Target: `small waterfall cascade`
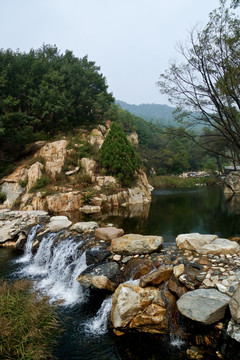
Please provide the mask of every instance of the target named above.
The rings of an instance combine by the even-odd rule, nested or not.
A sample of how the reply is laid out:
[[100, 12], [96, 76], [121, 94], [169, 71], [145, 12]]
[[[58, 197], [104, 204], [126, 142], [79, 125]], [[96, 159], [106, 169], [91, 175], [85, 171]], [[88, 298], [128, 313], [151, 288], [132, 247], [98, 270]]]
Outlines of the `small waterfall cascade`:
[[112, 305], [112, 297], [110, 296], [104, 300], [95, 317], [89, 320], [85, 325], [85, 331], [90, 334], [98, 335], [102, 335], [106, 333], [107, 332], [107, 328], [108, 318], [111, 311]]
[[38, 230], [41, 228], [41, 225], [34, 225], [28, 235], [27, 240], [25, 244], [24, 251], [24, 256], [17, 260], [17, 262], [22, 263], [27, 262], [31, 259], [32, 255], [32, 245]]
[[59, 233], [47, 233], [43, 238], [35, 255], [32, 254], [31, 249], [36, 233], [38, 229], [34, 228], [29, 235], [26, 243], [24, 256], [18, 261], [23, 264], [20, 274], [23, 277], [27, 276], [34, 280], [35, 286], [43, 295], [49, 296], [51, 302], [62, 301], [64, 305], [73, 305], [76, 303], [83, 302], [85, 299], [82, 288], [76, 278], [87, 266], [85, 252], [81, 250], [82, 245], [81, 241], [77, 241], [72, 237], [70, 236], [64, 239], [59, 239]]

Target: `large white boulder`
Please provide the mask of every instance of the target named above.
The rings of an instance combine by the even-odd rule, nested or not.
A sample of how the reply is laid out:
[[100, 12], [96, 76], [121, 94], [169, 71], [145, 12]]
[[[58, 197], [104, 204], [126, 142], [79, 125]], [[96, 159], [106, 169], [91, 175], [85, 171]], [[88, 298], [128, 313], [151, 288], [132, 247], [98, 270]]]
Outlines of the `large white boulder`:
[[228, 254], [233, 255], [237, 253], [240, 249], [240, 248], [237, 242], [228, 240], [228, 239], [217, 238], [209, 244], [206, 244], [196, 249], [197, 252], [203, 255], [213, 254], [214, 255], [224, 255]]
[[153, 252], [159, 250], [163, 245], [163, 238], [160, 236], [153, 236], [149, 235], [145, 236], [137, 234], [127, 234], [123, 236], [116, 239], [113, 239], [111, 243], [113, 252], [120, 254], [127, 255], [145, 254]]
[[188, 233], [186, 234], [181, 234], [177, 236], [176, 241], [177, 246], [182, 249], [191, 250], [198, 250], [196, 249], [206, 244], [210, 243], [214, 240], [217, 239], [217, 235], [208, 235], [196, 233]]
[[50, 231], [55, 232], [62, 230], [62, 229], [70, 227], [72, 223], [66, 216], [54, 216], [52, 217], [51, 217], [50, 221], [47, 225]]

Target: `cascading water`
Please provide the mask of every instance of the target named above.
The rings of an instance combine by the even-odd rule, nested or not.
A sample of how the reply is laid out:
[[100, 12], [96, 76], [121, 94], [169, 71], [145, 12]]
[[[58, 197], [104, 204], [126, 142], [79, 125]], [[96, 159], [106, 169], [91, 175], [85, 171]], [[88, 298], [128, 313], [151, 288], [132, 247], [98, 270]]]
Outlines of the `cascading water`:
[[30, 277], [37, 280], [35, 282], [35, 287], [43, 293], [49, 296], [51, 303], [57, 300], [61, 300], [66, 305], [72, 305], [78, 302], [84, 301], [84, 297], [82, 289], [80, 285], [76, 280], [77, 276], [87, 267], [85, 253], [81, 251], [81, 242], [76, 241], [70, 237], [62, 240], [58, 240], [58, 234], [54, 233], [49, 233], [44, 236], [34, 257], [31, 252], [31, 248], [37, 229], [35, 228], [28, 237], [25, 249], [26, 251], [20, 261], [25, 265], [21, 271], [21, 275]]
[[41, 225], [35, 225], [31, 230], [28, 235], [27, 240], [25, 244], [24, 251], [24, 256], [17, 260], [18, 264], [19, 263], [23, 262], [21, 263], [27, 262], [31, 259], [32, 255], [32, 244], [35, 238], [37, 232], [41, 227]]
[[107, 332], [107, 327], [108, 317], [111, 311], [112, 305], [112, 297], [107, 297], [103, 302], [95, 317], [87, 322], [85, 325], [85, 331], [88, 333], [96, 335], [102, 335]]

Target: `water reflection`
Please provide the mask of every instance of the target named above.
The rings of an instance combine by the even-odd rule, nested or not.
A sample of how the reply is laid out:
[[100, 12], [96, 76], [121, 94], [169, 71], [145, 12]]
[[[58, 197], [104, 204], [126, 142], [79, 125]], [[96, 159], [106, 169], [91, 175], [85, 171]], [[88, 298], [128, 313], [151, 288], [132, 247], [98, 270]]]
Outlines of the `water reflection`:
[[89, 215], [79, 213], [67, 214], [73, 221], [85, 221], [96, 220], [103, 226], [112, 222], [115, 226], [123, 228], [126, 233], [134, 233], [160, 235], [164, 237], [165, 243], [173, 243], [178, 234], [191, 232], [208, 233], [216, 234], [221, 237], [240, 236], [240, 196], [235, 196], [231, 198], [226, 198], [221, 187], [202, 187], [197, 189], [175, 190], [177, 189], [163, 190], [155, 190], [152, 194], [152, 203], [134, 206], [127, 208], [115, 208], [107, 211], [106, 213]]

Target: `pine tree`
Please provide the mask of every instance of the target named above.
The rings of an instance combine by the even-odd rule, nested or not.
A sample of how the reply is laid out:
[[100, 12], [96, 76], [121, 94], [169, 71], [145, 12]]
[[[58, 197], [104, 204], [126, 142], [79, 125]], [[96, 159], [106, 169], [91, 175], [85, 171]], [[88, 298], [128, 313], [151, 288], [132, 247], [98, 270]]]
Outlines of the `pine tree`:
[[120, 124], [113, 122], [111, 126], [110, 130], [106, 137], [104, 142], [99, 152], [99, 157], [100, 165], [110, 174], [116, 177], [119, 182], [124, 186], [131, 186], [135, 179], [135, 173], [139, 167], [139, 162], [137, 158], [136, 154], [132, 146], [128, 140]]

